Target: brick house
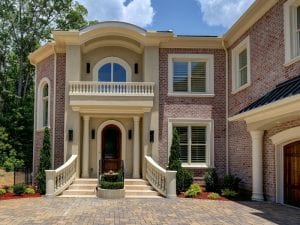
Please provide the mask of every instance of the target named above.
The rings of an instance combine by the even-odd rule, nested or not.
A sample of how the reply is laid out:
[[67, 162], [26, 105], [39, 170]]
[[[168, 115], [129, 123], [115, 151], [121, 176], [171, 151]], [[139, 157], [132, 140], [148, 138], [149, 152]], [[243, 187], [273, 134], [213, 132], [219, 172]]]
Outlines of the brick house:
[[257, 200], [267, 200], [297, 205], [300, 201], [300, 103], [299, 98], [300, 88], [300, 18], [300, 0], [257, 0], [223, 36], [191, 36], [177, 35], [170, 31], [148, 31], [130, 24], [119, 22], [104, 22], [76, 31], [53, 31], [54, 41], [43, 46], [29, 56], [31, 62], [36, 68], [36, 83], [34, 149], [33, 164], [36, 173], [39, 162], [39, 154], [45, 125], [50, 127], [53, 150], [53, 169], [70, 164], [70, 158], [76, 161], [76, 176], [84, 178], [96, 178], [99, 170], [107, 168], [117, 168], [117, 161], [124, 160], [126, 178], [146, 178], [155, 188], [159, 189], [149, 174], [154, 173], [162, 180], [166, 181], [158, 191], [166, 193], [169, 179], [167, 173], [164, 169], [167, 165], [172, 136], [172, 128], [177, 128], [181, 138], [181, 155], [182, 165], [193, 172], [194, 177], [202, 177], [205, 170], [210, 167], [215, 167], [220, 176], [230, 173], [242, 178], [242, 188], [252, 191], [252, 199]]

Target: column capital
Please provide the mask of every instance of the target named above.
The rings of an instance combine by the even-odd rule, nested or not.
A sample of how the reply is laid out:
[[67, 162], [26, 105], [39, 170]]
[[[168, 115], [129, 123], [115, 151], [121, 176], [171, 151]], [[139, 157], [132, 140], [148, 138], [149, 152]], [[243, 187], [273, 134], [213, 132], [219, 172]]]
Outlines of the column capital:
[[90, 116], [86, 115], [84, 115], [83, 118], [86, 122], [87, 121], [90, 119]]
[[253, 139], [262, 138], [264, 134], [264, 130], [250, 130], [249, 132], [252, 138]]
[[138, 116], [134, 116], [133, 118], [134, 122], [139, 122], [140, 121], [140, 117]]

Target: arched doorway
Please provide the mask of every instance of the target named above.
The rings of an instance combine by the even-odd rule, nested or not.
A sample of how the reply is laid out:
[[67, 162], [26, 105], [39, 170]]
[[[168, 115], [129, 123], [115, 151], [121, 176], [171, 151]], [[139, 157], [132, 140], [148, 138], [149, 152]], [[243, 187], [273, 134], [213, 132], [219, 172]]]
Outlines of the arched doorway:
[[297, 141], [284, 146], [284, 153], [283, 151], [284, 157], [284, 203], [300, 207], [300, 141]]
[[121, 162], [122, 146], [122, 136], [120, 128], [116, 125], [110, 124], [103, 128], [102, 133], [101, 139], [102, 147], [101, 145], [102, 159], [102, 172], [106, 172], [111, 170], [116, 171], [120, 169]]

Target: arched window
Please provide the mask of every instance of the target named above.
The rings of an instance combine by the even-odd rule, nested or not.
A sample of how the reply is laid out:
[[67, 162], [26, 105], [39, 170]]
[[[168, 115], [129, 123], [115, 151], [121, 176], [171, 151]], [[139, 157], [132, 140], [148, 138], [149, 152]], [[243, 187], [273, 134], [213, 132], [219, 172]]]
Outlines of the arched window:
[[40, 82], [38, 87], [37, 94], [37, 129], [40, 129], [45, 127], [49, 127], [49, 112], [50, 92], [50, 80], [47, 78], [43, 78]]
[[94, 67], [93, 72], [93, 76], [95, 81], [106, 82], [122, 82], [131, 81], [131, 69], [127, 62], [119, 58], [115, 57], [108, 57], [99, 61]]
[[43, 115], [42, 118], [42, 123], [43, 127], [49, 126], [48, 125], [48, 93], [49, 95], [48, 90], [48, 85], [46, 82], [44, 86], [43, 85], [42, 96], [42, 108], [43, 106], [42, 112], [43, 110], [42, 115]]

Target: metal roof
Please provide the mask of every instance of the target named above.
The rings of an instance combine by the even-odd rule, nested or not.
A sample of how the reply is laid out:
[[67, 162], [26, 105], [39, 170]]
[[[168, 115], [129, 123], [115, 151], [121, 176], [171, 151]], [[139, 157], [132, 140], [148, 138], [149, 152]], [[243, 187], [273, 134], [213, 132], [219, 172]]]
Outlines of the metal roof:
[[265, 95], [254, 102], [245, 108], [241, 110], [238, 114], [241, 113], [263, 106], [294, 95], [300, 94], [300, 75], [297, 76], [291, 79], [277, 85], [276, 88], [269, 92]]

